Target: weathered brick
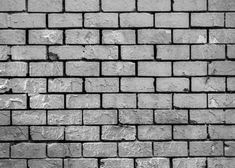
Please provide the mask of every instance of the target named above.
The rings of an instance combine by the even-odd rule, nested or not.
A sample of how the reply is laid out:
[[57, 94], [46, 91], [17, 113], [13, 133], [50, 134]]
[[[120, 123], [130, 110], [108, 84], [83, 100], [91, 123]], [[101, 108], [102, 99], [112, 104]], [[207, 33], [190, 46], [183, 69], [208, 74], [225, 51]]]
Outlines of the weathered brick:
[[213, 108], [234, 108], [235, 106], [235, 94], [231, 94], [227, 93], [229, 94], [209, 94], [208, 97], [208, 105], [210, 109], [210, 107]]
[[81, 143], [52, 143], [47, 145], [48, 156], [51, 157], [81, 157], [81, 151], [82, 151], [81, 147]]
[[210, 78], [206, 77], [196, 77], [191, 79], [192, 91], [204, 91], [209, 92], [211, 91], [216, 92], [225, 91], [225, 78], [211, 77]]
[[17, 168], [15, 167], [20, 168], [27, 168], [27, 164], [26, 159], [1, 159], [0, 161], [0, 165], [4, 168]]
[[116, 143], [102, 142], [99, 142], [95, 143], [84, 143], [83, 146], [83, 156], [88, 157], [116, 157], [117, 155], [117, 145]]
[[191, 26], [200, 27], [223, 27], [224, 25], [224, 14], [222, 13], [192, 13], [191, 16]]
[[[9, 148], [10, 150], [10, 144], [8, 143], [0, 143], [0, 158], [8, 158], [10, 153]], [[1, 166], [1, 161], [0, 164]]]
[[154, 111], [155, 115], [153, 116], [155, 116], [154, 121], [155, 119], [155, 123], [160, 124], [181, 124], [188, 123], [188, 114], [187, 110], [156, 110]]
[[235, 82], [235, 78], [233, 77], [229, 78], [227, 78], [227, 89], [230, 91], [235, 91], [235, 84], [234, 86]]
[[174, 94], [174, 106], [181, 108], [206, 108], [207, 104], [207, 99], [206, 94], [196, 94], [192, 93], [190, 94]]
[[122, 45], [121, 48], [121, 58], [124, 60], [153, 60], [154, 58], [154, 47], [149, 45], [127, 45], [129, 46]]
[[211, 75], [221, 75], [219, 76], [226, 75], [235, 75], [235, 68], [234, 70], [235, 62], [233, 61], [214, 61], [210, 63], [209, 66], [209, 70], [208, 74]]
[[225, 123], [232, 124], [234, 124], [235, 122], [235, 111], [232, 109], [228, 109], [230, 110], [225, 110]]
[[99, 0], [66, 0], [65, 3], [65, 10], [68, 11], [78, 12], [95, 11], [99, 11]]
[[189, 89], [189, 79], [185, 78], [157, 78], [156, 81], [156, 90], [162, 92], [160, 91], [165, 92], [177, 92], [188, 91]]
[[147, 110], [131, 109], [122, 109], [124, 110], [119, 110], [119, 122], [122, 124], [153, 124], [153, 111], [151, 110]]
[[125, 29], [127, 30], [103, 30], [102, 33], [102, 43], [105, 44], [135, 44], [136, 39], [134, 38], [136, 38], [135, 34], [135, 30], [129, 30]]
[[208, 168], [223, 167], [227, 168], [231, 168], [235, 166], [235, 159], [233, 158], [225, 158], [221, 157], [223, 158], [208, 158]]
[[82, 111], [78, 110], [49, 110], [48, 113], [48, 124], [51, 125], [81, 125], [82, 123]]
[[42, 29], [44, 30], [29, 30], [29, 34], [28, 41], [29, 39], [29, 44], [62, 44], [63, 39], [62, 30]]
[[165, 27], [169, 28], [173, 27], [176, 28], [180, 28], [189, 27], [189, 15], [186, 13], [156, 13], [155, 16], [155, 27]]
[[13, 46], [11, 49], [11, 51], [12, 59], [15, 60], [45, 60], [47, 56], [46, 53], [46, 47], [44, 46]]
[[61, 12], [62, 10], [62, 0], [39, 0], [41, 1], [35, 0], [29, 0], [28, 3], [28, 11], [33, 12]]
[[157, 45], [157, 54], [156, 58], [162, 60], [188, 60], [189, 58], [190, 53], [188, 52], [190, 52], [189, 47], [188, 45]]
[[224, 141], [224, 146], [225, 156], [235, 156], [235, 142], [233, 141], [226, 141], [225, 143]]
[[101, 28], [106, 27], [118, 27], [118, 14], [116, 13], [86, 13], [85, 15], [84, 26], [87, 27], [103, 27]]
[[66, 44], [98, 44], [99, 42], [99, 32], [98, 30], [88, 29], [70, 29], [72, 30], [67, 30], [65, 31], [66, 35]]
[[141, 108], [171, 108], [171, 104], [172, 100], [171, 98], [171, 94], [139, 94], [138, 97], [138, 107]]
[[180, 168], [178, 167], [185, 168], [202, 168], [206, 167], [206, 158], [174, 158], [173, 161], [173, 167], [176, 168]]
[[188, 125], [186, 126], [174, 126], [173, 133], [174, 139], [206, 139], [207, 137], [207, 130], [206, 126], [200, 125]]
[[26, 42], [26, 34], [25, 30], [13, 30], [7, 29], [9, 30], [0, 30], [0, 44], [17, 44], [15, 45], [21, 44], [25, 44]]
[[152, 155], [152, 143], [150, 142], [142, 142], [136, 141], [134, 142], [121, 142], [118, 144], [119, 152], [119, 156], [122, 157], [151, 157]]
[[101, 168], [134, 168], [134, 161], [133, 159], [119, 158], [110, 158], [108, 159], [101, 159], [101, 164], [102, 162]]
[[27, 105], [27, 101], [26, 100], [27, 98], [25, 94], [3, 94], [1, 95], [0, 96], [0, 109], [26, 109]]
[[44, 143], [18, 143], [18, 144], [11, 146], [11, 157], [14, 158], [42, 158], [46, 157], [46, 144]]
[[138, 62], [138, 75], [141, 76], [171, 76], [171, 62]]
[[82, 92], [82, 86], [83, 82], [82, 79], [78, 78], [52, 78], [54, 79], [49, 79], [48, 84], [48, 92]]
[[119, 79], [117, 78], [86, 78], [85, 83], [85, 88], [86, 92], [118, 92], [119, 90]]
[[190, 123], [194, 123], [203, 124], [207, 123], [211, 124], [216, 123], [224, 123], [225, 121], [225, 112], [222, 110], [215, 110], [207, 109], [205, 110], [190, 110]]
[[172, 138], [171, 133], [171, 126], [156, 126], [152, 125], [150, 126], [138, 126], [138, 139], [141, 140], [170, 140]]
[[103, 11], [134, 11], [135, 9], [135, 2], [136, 4], [135, 0], [118, 0], [120, 1], [112, 0], [102, 0], [101, 2]]
[[27, 140], [28, 138], [28, 128], [25, 126], [3, 126], [5, 127], [0, 127], [0, 141], [18, 141]]
[[138, 7], [138, 11], [170, 11], [171, 7], [171, 1], [169, 0], [138, 0], [137, 3]]
[[102, 75], [107, 76], [128, 76], [132, 75], [131, 76], [135, 75], [135, 65], [136, 67], [135, 63], [131, 62], [124, 62], [118, 61], [116, 62], [110, 61], [108, 62], [102, 62]]
[[235, 13], [226, 13], [226, 19], [225, 17], [226, 21], [226, 27], [235, 27], [235, 18], [234, 20], [235, 16]]
[[64, 162], [64, 168], [77, 168], [78, 165], [83, 168], [98, 168], [98, 160], [93, 158], [82, 158], [78, 159], [65, 159]]
[[69, 141], [71, 140], [82, 141], [98, 141], [100, 140], [99, 136], [100, 132], [100, 130], [98, 126], [69, 126], [65, 128], [65, 133], [66, 135], [65, 139]]
[[1, 62], [0, 65], [0, 76], [26, 76], [27, 72], [27, 63], [23, 62]]
[[103, 98], [103, 102], [102, 106], [105, 108], [135, 108], [136, 106], [136, 95], [134, 94], [103, 94], [102, 100]]
[[71, 27], [82, 27], [82, 23], [83, 19], [82, 18], [82, 14], [72, 13], [64, 13], [66, 14], [62, 13], [64, 14], [49, 14], [48, 17], [48, 26], [54, 28], [54, 27], [58, 28]]
[[176, 43], [180, 43], [184, 44], [189, 43], [189, 44], [198, 43], [198, 44], [202, 43], [206, 43], [207, 41], [207, 35], [206, 30], [202, 29], [174, 29], [173, 32], [173, 42]]
[[190, 156], [222, 156], [223, 154], [223, 142], [221, 141], [193, 141], [195, 142], [190, 142], [189, 144], [190, 152]]
[[170, 168], [170, 164], [169, 159], [165, 158], [140, 158], [136, 159], [137, 168], [150, 168], [157, 167], [166, 168]]
[[235, 45], [227, 45], [227, 57], [233, 59], [235, 59], [235, 54], [234, 56], [235, 49]]
[[83, 113], [83, 121], [85, 125], [98, 125], [117, 124], [117, 111], [115, 110], [84, 110]]
[[102, 126], [102, 137], [101, 135], [102, 140], [114, 140], [112, 141], [119, 140], [135, 140], [136, 138], [136, 128], [133, 126], [128, 126], [122, 125], [124, 126]]
[[154, 43], [160, 44], [158, 43], [163, 44], [169, 44], [171, 41], [171, 31], [168, 29], [141, 29], [137, 31], [138, 35], [138, 43], [141, 44], [156, 44]]
[[182, 61], [178, 62], [174, 62], [173, 65], [173, 70], [174, 76], [205, 76], [207, 75], [207, 62], [199, 61], [189, 62], [183, 61], [185, 62]]
[[64, 127], [60, 126], [31, 126], [30, 129], [30, 133], [32, 140], [64, 140]]
[[224, 125], [212, 125], [210, 126], [209, 127], [209, 131], [210, 139], [234, 139], [235, 137], [235, 128], [234, 126], [226, 125], [228, 126]]
[[174, 11], [205, 11], [207, 7], [207, 1], [205, 0], [195, 0], [197, 1], [193, 0], [174, 0], [174, 2], [173, 7]]
[[0, 60], [5, 60], [9, 59], [10, 51], [10, 47], [6, 45], [0, 45]]
[[0, 125], [10, 125], [10, 117], [11, 119], [10, 115], [10, 111], [3, 110], [5, 111], [0, 111]]
[[148, 13], [121, 13], [120, 16], [120, 26], [123, 27], [153, 27], [153, 15]]
[[209, 42], [212, 43], [235, 43], [235, 29], [212, 29], [214, 30], [209, 30]]
[[68, 108], [99, 108], [100, 106], [100, 95], [96, 94], [70, 94], [66, 95], [66, 101], [67, 99], [66, 106]]
[[154, 92], [154, 79], [152, 78], [121, 78], [121, 91], [126, 92]]
[[235, 9], [235, 2], [232, 0], [210, 0], [208, 1], [209, 5], [209, 11], [234, 11]]
[[90, 62], [80, 61], [78, 62], [66, 62], [66, 74], [70, 76], [98, 76], [99, 74], [99, 63], [97, 62]]
[[9, 24], [7, 23], [9, 23], [8, 14], [6, 13], [0, 13], [0, 28], [8, 28]]
[[25, 11], [26, 9], [25, 0], [1, 0], [0, 3], [0, 11]]
[[25, 111], [27, 110], [21, 111], [22, 110], [18, 111], [19, 110], [15, 111], [12, 111], [12, 124], [15, 125], [41, 125], [46, 124], [46, 111], [44, 110], [29, 110]]
[[32, 159], [28, 161], [28, 167], [31, 168], [39, 168], [43, 167], [54, 168], [54, 167], [58, 168], [62, 168], [62, 159], [51, 159], [45, 158], [47, 159]]

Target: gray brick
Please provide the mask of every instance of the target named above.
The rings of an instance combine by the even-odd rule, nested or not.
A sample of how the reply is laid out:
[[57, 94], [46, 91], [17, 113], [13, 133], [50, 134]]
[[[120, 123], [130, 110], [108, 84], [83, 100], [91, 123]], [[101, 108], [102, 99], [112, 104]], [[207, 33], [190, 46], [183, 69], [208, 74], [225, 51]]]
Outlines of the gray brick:
[[173, 159], [173, 166], [174, 168], [178, 168], [180, 166], [182, 168], [202, 168], [206, 167], [206, 158], [175, 158], [177, 159]]
[[1, 95], [0, 96], [0, 109], [26, 109], [27, 107], [27, 103], [26, 99], [27, 99], [25, 94], [3, 94]]
[[99, 11], [99, 0], [66, 0], [65, 3], [65, 10], [68, 11], [78, 12], [95, 11]]
[[66, 101], [67, 99], [66, 106], [68, 108], [99, 108], [100, 106], [100, 95], [96, 94], [70, 94], [66, 95]]
[[208, 168], [213, 168], [217, 166], [218, 168], [218, 166], [222, 167], [220, 166], [227, 168], [231, 168], [235, 166], [235, 159], [233, 158], [227, 158], [221, 157], [223, 158], [208, 158]]
[[102, 75], [107, 76], [131, 76], [135, 75], [135, 65], [136, 67], [135, 63], [131, 62], [123, 62], [119, 61], [115, 62], [114, 61], [111, 61], [107, 62], [102, 62]]
[[153, 27], [153, 15], [148, 13], [121, 13], [120, 16], [120, 26], [123, 27]]
[[0, 11], [22, 11], [26, 10], [25, 0], [1, 0], [0, 5]]
[[209, 5], [209, 11], [234, 11], [235, 9], [235, 2], [232, 0], [210, 0], [208, 1]]
[[96, 143], [84, 143], [83, 146], [83, 156], [88, 157], [116, 157], [117, 155], [117, 144], [115, 143], [103, 142], [100, 142]]
[[210, 30], [209, 33], [209, 42], [212, 43], [219, 43], [217, 44], [226, 43], [235, 43], [235, 30], [233, 29], [212, 29], [214, 30]]
[[155, 113], [155, 119], [154, 119], [157, 124], [181, 124], [188, 123], [188, 114], [187, 110], [156, 110], [154, 111]]
[[121, 91], [126, 92], [154, 92], [154, 79], [152, 78], [121, 78]]
[[122, 157], [151, 157], [152, 155], [152, 143], [150, 142], [142, 142], [136, 141], [134, 142], [122, 142], [118, 144], [119, 152], [119, 156]]
[[32, 138], [32, 140], [59, 140], [57, 141], [61, 140], [64, 140], [64, 127], [60, 126], [31, 126], [30, 129], [30, 134]]
[[234, 98], [235, 100], [235, 94], [231, 94], [227, 93], [229, 94], [209, 94], [208, 97], [208, 105], [210, 109], [210, 107], [213, 108], [233, 108], [235, 107], [235, 103]]
[[[226, 125], [228, 126], [224, 125], [214, 125], [212, 126], [213, 125], [209, 126], [209, 131], [210, 139], [234, 139], [235, 137], [235, 128], [234, 126]], [[228, 133], [229, 131], [229, 135]]]
[[126, 30], [103, 30], [102, 33], [102, 43], [105, 44], [135, 44], [136, 39], [135, 32], [134, 30], [130, 30], [124, 29]]
[[189, 144], [190, 152], [190, 156], [222, 156], [223, 154], [223, 142], [221, 141], [197, 141], [195, 142], [190, 142]]
[[47, 145], [48, 156], [51, 157], [81, 157], [81, 151], [82, 151], [81, 147], [81, 143], [52, 143]]
[[235, 59], [235, 54], [234, 56], [235, 49], [235, 45], [227, 45], [227, 51], [228, 49], [227, 54], [228, 58], [230, 58]]
[[235, 16], [235, 13], [226, 13], [226, 27], [235, 27], [235, 18], [234, 20]]
[[177, 92], [188, 91], [189, 89], [189, 79], [185, 78], [157, 78], [156, 81], [156, 90], [162, 92], [160, 91], [165, 92]]
[[223, 27], [224, 25], [224, 14], [222, 13], [192, 13], [191, 16], [191, 26], [200, 27]]
[[91, 159], [87, 158], [81, 158], [79, 159], [65, 159], [64, 162], [64, 168], [77, 168], [78, 164], [81, 168], [98, 168], [98, 161], [97, 159], [89, 158]]
[[174, 106], [181, 108], [206, 108], [207, 104], [207, 98], [206, 94], [196, 94], [190, 93], [192, 94], [174, 94]]
[[99, 74], [99, 62], [90, 62], [81, 61], [77, 62], [66, 62], [66, 74], [70, 76], [98, 76]]
[[138, 158], [137, 160], [136, 158], [137, 168], [152, 168], [157, 167], [166, 168], [170, 168], [170, 164], [169, 159], [165, 158]]
[[173, 66], [173, 70], [174, 76], [200, 76], [198, 75], [202, 76], [206, 76], [207, 74], [207, 62], [200, 61], [188, 62], [184, 61], [186, 62], [180, 61], [182, 62], [174, 62]]
[[3, 110], [5, 111], [0, 111], [0, 125], [10, 125], [10, 111], [9, 111]]
[[127, 45], [129, 46], [122, 45], [121, 48], [121, 58], [124, 60], [153, 60], [154, 58], [154, 47], [149, 45]]
[[195, 0], [197, 1], [193, 0], [175, 0], [173, 5], [173, 9], [176, 11], [205, 11], [207, 7], [207, 3], [206, 0]]
[[108, 159], [101, 159], [101, 164], [102, 162], [101, 168], [134, 168], [134, 161], [133, 159], [117, 158], [110, 158]]
[[231, 141], [226, 141], [224, 144], [225, 148], [224, 146], [225, 153], [225, 156], [235, 156], [235, 142]]
[[102, 106], [105, 108], [135, 108], [136, 106], [136, 95], [134, 94], [103, 94], [102, 100], [103, 98], [103, 102]]
[[209, 123], [224, 123], [225, 121], [225, 112], [222, 110], [212, 110], [208, 109], [206, 110], [190, 110], [190, 123], [202, 123], [200, 124]]
[[169, 94], [139, 94], [138, 97], [138, 107], [141, 108], [171, 108], [171, 101], [172, 103], [171, 95]]
[[29, 0], [28, 3], [28, 10], [31, 12], [61, 12], [62, 10], [62, 0], [39, 0], [41, 1], [35, 0]]
[[25, 126], [3, 126], [5, 127], [0, 127], [0, 141], [17, 141], [28, 140], [28, 128]]
[[98, 44], [99, 42], [99, 32], [98, 30], [88, 29], [70, 29], [72, 30], [67, 30], [65, 31], [66, 35], [66, 44]]
[[227, 89], [230, 91], [235, 91], [235, 84], [234, 86], [235, 82], [235, 78], [233, 77], [229, 78], [227, 78]]
[[117, 78], [86, 78], [85, 83], [85, 88], [86, 92], [118, 92], [119, 90], [119, 79]]
[[229, 109], [231, 110], [226, 110], [225, 113], [225, 123], [231, 124], [235, 123], [235, 116], [234, 118], [235, 114], [233, 109]]
[[171, 41], [171, 31], [168, 29], [141, 29], [139, 30], [138, 31], [138, 43], [141, 44], [156, 44], [154, 43], [160, 44], [158, 43], [165, 44], [169, 44]]
[[[8, 143], [0, 143], [0, 158], [6, 158], [10, 157], [9, 153], [10, 154], [9, 148], [10, 150], [10, 144]], [[1, 166], [1, 161], [0, 164]]]
[[171, 1], [169, 0], [137, 0], [138, 10], [139, 11], [170, 11], [171, 7]]
[[12, 59], [15, 60], [45, 60], [47, 55], [46, 54], [46, 47], [44, 46], [13, 46], [11, 49]]
[[103, 27], [101, 28], [106, 27], [118, 27], [118, 14], [116, 13], [87, 13], [86, 12], [84, 20], [85, 18], [84, 26], [87, 27]]
[[82, 86], [83, 82], [82, 79], [78, 78], [52, 78], [54, 79], [49, 79], [48, 84], [48, 92], [82, 92]]
[[157, 45], [157, 54], [156, 58], [162, 60], [188, 60], [189, 58], [190, 53], [188, 52], [190, 52], [189, 47], [188, 45]]
[[17, 168], [15, 167], [20, 168], [27, 168], [27, 164], [26, 159], [1, 159], [0, 161], [0, 165], [4, 168]]
[[0, 65], [0, 76], [26, 76], [27, 72], [27, 63], [23, 62], [1, 62]]
[[25, 30], [13, 30], [7, 29], [9, 30], [1, 30], [0, 33], [0, 44], [17, 44], [15, 45], [21, 44], [25, 44], [26, 40], [26, 34]]
[[102, 0], [101, 2], [103, 11], [134, 11], [135, 9], [135, 2], [136, 4], [135, 0], [117, 0], [119, 1], [113, 0]]
[[219, 76], [226, 75], [235, 75], [235, 68], [234, 70], [235, 62], [233, 61], [214, 61], [210, 63], [209, 66], [209, 75], [221, 75]]
[[188, 125], [186, 126], [174, 126], [173, 133], [174, 139], [206, 139], [207, 137], [207, 130], [206, 126], [198, 125]]
[[62, 44], [63, 39], [62, 30], [42, 29], [44, 30], [29, 30], [29, 44]]
[[5, 45], [0, 45], [0, 60], [5, 60], [9, 59], [10, 51], [10, 47]]
[[180, 29], [174, 29], [173, 32], [173, 42], [176, 43], [180, 43], [184, 44], [189, 43], [191, 44], [196, 43], [200, 44], [201, 43], [206, 43], [207, 41], [207, 35], [206, 30], [202, 29], [184, 29], [178, 30]]
[[171, 62], [140, 62], [142, 61], [138, 62], [138, 75], [141, 76], [171, 76]]
[[31, 168], [40, 168], [42, 167], [55, 168], [53, 167], [58, 168], [62, 168], [62, 159], [32, 159], [28, 161], [28, 167]]
[[70, 27], [82, 27], [82, 20], [83, 22], [82, 14], [71, 13], [67, 13], [65, 14], [49, 14], [48, 17], [48, 26], [53, 28], [55, 27], [62, 28], [67, 27], [65, 28]]

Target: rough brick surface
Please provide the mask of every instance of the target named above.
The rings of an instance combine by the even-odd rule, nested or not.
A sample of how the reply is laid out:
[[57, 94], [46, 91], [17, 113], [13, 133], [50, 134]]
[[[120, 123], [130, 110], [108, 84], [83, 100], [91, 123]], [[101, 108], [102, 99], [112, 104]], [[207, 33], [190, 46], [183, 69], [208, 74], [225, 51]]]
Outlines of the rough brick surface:
[[235, 168], [235, 0], [0, 0], [0, 168]]

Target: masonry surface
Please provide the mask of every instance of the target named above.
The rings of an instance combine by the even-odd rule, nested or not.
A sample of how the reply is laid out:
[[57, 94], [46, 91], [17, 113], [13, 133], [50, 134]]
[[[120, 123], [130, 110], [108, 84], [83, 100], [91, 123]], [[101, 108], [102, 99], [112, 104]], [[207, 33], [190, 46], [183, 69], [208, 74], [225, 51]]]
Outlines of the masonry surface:
[[0, 168], [235, 168], [235, 0], [0, 0]]

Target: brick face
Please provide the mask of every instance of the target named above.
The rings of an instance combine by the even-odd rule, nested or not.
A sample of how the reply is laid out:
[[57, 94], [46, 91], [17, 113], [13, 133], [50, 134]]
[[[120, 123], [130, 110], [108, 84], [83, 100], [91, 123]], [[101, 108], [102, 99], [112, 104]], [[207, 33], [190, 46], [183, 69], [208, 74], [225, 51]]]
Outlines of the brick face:
[[235, 18], [235, 0], [0, 0], [0, 168], [235, 168], [235, 163]]

